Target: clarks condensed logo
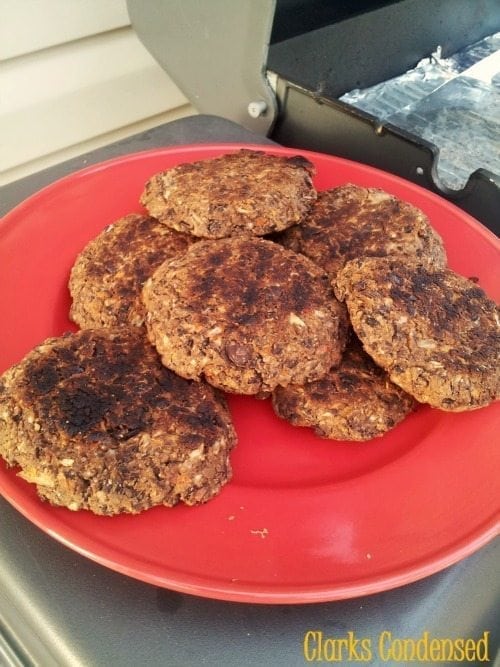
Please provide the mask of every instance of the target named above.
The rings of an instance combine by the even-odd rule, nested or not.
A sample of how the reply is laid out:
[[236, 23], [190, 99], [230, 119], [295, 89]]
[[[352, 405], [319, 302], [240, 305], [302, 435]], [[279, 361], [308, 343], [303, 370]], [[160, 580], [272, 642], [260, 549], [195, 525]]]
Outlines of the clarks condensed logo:
[[486, 663], [490, 661], [489, 643], [490, 631], [485, 631], [479, 638], [450, 638], [434, 637], [428, 632], [423, 632], [421, 636], [415, 638], [407, 637], [403, 638], [397, 637], [390, 631], [382, 631], [377, 638], [359, 637], [352, 630], [341, 636], [329, 636], [321, 630], [310, 630], [305, 633], [303, 640], [303, 657], [306, 662], [320, 662], [345, 664], [369, 662], [376, 658], [381, 663], [402, 664], [421, 663], [434, 664], [454, 662], [472, 663], [473, 664]]

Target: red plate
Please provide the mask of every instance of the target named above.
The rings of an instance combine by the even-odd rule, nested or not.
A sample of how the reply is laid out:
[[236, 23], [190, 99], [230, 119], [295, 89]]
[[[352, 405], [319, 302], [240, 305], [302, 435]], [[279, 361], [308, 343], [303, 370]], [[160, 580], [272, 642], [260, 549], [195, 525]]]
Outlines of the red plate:
[[[110, 568], [152, 584], [207, 597], [245, 602], [288, 603], [327, 601], [363, 595], [405, 584], [440, 570], [473, 552], [498, 533], [500, 449], [500, 403], [471, 413], [447, 414], [423, 406], [385, 437], [361, 445], [321, 440], [308, 430], [292, 427], [275, 417], [269, 403], [245, 397], [232, 397], [230, 402], [240, 442], [233, 454], [234, 477], [217, 498], [200, 507], [155, 508], [137, 516], [104, 517], [52, 507], [38, 499], [33, 488], [0, 463], [0, 492], [27, 518], [65, 545]], [[1, 371], [18, 361], [36, 344], [71, 327], [67, 317], [70, 302], [66, 286], [70, 268], [81, 247], [109, 223], [129, 212], [141, 210], [138, 199], [146, 179], [155, 172], [189, 161], [215, 156], [243, 146], [233, 144], [178, 147], [134, 154], [80, 171], [40, 191], [7, 215], [0, 225]], [[495, 237], [458, 208], [418, 186], [372, 168], [330, 156], [273, 147], [272, 153], [286, 155], [303, 153], [317, 166], [316, 186], [321, 189], [349, 182], [382, 188], [422, 208], [445, 241], [451, 268], [467, 276], [475, 276], [492, 298], [500, 299], [499, 244]]]

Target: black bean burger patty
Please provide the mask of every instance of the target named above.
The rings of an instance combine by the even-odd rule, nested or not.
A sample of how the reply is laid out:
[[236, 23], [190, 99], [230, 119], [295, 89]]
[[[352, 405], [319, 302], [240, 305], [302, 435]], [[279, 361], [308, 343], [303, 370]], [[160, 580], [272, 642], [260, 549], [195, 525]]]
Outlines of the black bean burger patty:
[[197, 238], [172, 230], [153, 218], [136, 214], [130, 214], [108, 226], [80, 252], [70, 273], [69, 288], [72, 299], [70, 318], [82, 328], [112, 327], [125, 325], [140, 326], [144, 323], [145, 312], [141, 297], [142, 285], [162, 262], [178, 253], [186, 250]]
[[154, 175], [146, 184], [141, 201], [150, 214], [174, 229], [200, 237], [216, 239], [236, 235], [259, 236], [284, 229], [301, 221], [316, 198], [316, 191], [312, 182], [314, 165], [302, 156], [286, 157], [268, 154], [261, 151], [242, 150], [214, 158], [183, 164]]
[[336, 279], [336, 290], [338, 297], [346, 302], [353, 328], [374, 361], [388, 372], [391, 380], [419, 401], [443, 410], [460, 411], [483, 407], [497, 399], [500, 394], [500, 310], [478, 285], [448, 269], [431, 271], [420, 265], [388, 258], [367, 258], [349, 261]]
[[421, 210], [377, 188], [367, 188], [349, 184], [320, 192], [314, 205], [302, 224], [292, 227], [281, 234], [278, 240], [286, 247], [306, 255], [325, 270], [333, 279], [347, 261], [360, 257], [371, 256], [377, 257], [390, 256], [409, 257], [432, 268], [443, 268], [446, 264], [446, 255], [442, 239], [431, 226], [427, 217]]
[[290, 385], [286, 387], [278, 387], [273, 393], [273, 406], [277, 415], [294, 425], [313, 428], [316, 434], [325, 438], [350, 441], [364, 441], [381, 436], [401, 422], [414, 409], [416, 402], [412, 397], [390, 381], [387, 373], [377, 366], [363, 350], [359, 342], [353, 337], [344, 354], [339, 366], [330, 370], [324, 378], [304, 385]]
[[137, 329], [116, 328], [95, 330], [90, 329], [46, 340], [0, 377], [0, 453], [8, 464], [20, 466], [20, 476], [36, 485], [39, 495], [50, 502], [73, 510], [88, 509], [97, 514], [111, 515], [123, 512], [136, 513], [156, 505], [174, 506], [179, 501], [192, 505], [206, 501], [218, 493], [230, 476], [229, 452], [236, 440], [229, 413], [222, 397], [207, 384], [186, 381], [164, 367], [155, 351]]
[[339, 362], [345, 344], [346, 316], [344, 308], [336, 299], [324, 273], [309, 260], [270, 241], [240, 237], [215, 241], [200, 241], [182, 255], [164, 263], [145, 284], [143, 295], [147, 311], [146, 326], [151, 341], [156, 347], [165, 365], [183, 377], [196, 379], [203, 377], [211, 384], [226, 391], [244, 394], [260, 394], [272, 391], [277, 386], [317, 379]]

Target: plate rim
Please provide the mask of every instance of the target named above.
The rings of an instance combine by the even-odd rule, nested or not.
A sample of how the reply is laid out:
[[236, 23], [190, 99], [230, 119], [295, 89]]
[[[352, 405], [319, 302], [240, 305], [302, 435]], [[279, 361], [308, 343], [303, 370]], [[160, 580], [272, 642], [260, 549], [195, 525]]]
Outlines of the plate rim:
[[[2, 497], [27, 520], [64, 547], [101, 566], [147, 584], [181, 593], [218, 601], [265, 605], [283, 605], [312, 604], [339, 601], [380, 593], [414, 583], [440, 572], [470, 556], [491, 542], [500, 535], [500, 528], [498, 512], [493, 512], [490, 519], [484, 522], [474, 531], [463, 537], [446, 550], [436, 551], [435, 557], [422, 558], [410, 567], [399, 567], [395, 572], [382, 576], [358, 578], [356, 582], [339, 585], [330, 588], [322, 584], [312, 586], [297, 587], [287, 590], [281, 590], [279, 584], [272, 590], [262, 585], [245, 586], [236, 581], [223, 580], [207, 576], [190, 575], [189, 580], [175, 578], [176, 570], [166, 576], [157, 575], [133, 565], [125, 565], [115, 560], [110, 556], [99, 554], [79, 544], [71, 538], [71, 533], [78, 532], [74, 529], [66, 530], [66, 524], [62, 523], [64, 530], [56, 531], [46, 525], [36, 517], [32, 518], [24, 505], [1, 493]], [[70, 511], [63, 508], [55, 508], [59, 511]], [[0, 492], [3, 489], [0, 476]]]

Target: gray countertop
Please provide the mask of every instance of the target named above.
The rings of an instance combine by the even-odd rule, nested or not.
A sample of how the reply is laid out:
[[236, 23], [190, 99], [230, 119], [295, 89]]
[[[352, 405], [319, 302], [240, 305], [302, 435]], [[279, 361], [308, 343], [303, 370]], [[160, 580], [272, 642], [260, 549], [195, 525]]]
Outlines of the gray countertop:
[[[489, 655], [492, 665], [499, 646], [500, 566], [498, 539], [452, 567], [415, 583], [376, 595], [337, 602], [302, 605], [257, 605], [215, 601], [169, 591], [122, 576], [88, 560], [51, 539], [0, 498], [0, 665], [16, 665], [118, 667], [169, 665], [306, 665], [302, 644], [307, 631], [322, 631], [325, 637], [346, 638], [350, 632], [355, 638], [371, 640], [373, 655], [365, 664], [405, 664], [383, 661], [376, 648], [382, 632], [390, 632], [394, 638], [420, 638], [426, 630], [433, 637], [478, 637], [489, 631]], [[5, 213], [30, 194], [67, 173], [117, 155], [160, 146], [225, 141], [264, 143], [268, 141], [226, 120], [210, 116], [197, 116], [170, 123], [49, 169], [6, 186], [0, 192], [1, 212]], [[346, 654], [340, 664], [356, 662]]]

